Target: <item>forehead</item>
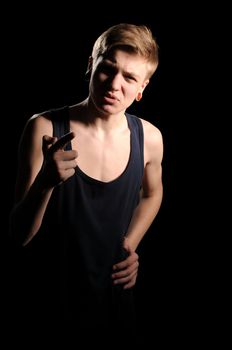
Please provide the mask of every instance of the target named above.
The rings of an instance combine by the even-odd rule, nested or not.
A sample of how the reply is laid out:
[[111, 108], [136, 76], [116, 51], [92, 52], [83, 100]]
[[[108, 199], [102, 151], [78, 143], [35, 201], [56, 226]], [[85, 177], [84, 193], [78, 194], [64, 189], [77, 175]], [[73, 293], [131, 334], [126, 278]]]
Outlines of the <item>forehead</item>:
[[104, 56], [100, 56], [97, 61], [102, 63], [108, 64], [113, 66], [118, 69], [121, 69], [126, 72], [133, 73], [142, 77], [146, 76], [147, 70], [147, 62], [144, 57], [138, 54], [133, 52], [129, 52], [125, 50], [119, 49], [113, 49], [115, 50], [111, 50], [108, 54]]

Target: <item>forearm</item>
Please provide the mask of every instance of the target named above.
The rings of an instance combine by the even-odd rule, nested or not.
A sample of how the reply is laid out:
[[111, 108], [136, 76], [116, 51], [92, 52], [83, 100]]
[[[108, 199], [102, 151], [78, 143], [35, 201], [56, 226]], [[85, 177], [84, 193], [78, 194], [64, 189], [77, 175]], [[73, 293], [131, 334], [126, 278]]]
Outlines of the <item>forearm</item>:
[[159, 189], [154, 195], [148, 196], [142, 196], [138, 205], [134, 212], [127, 232], [127, 236], [129, 241], [130, 247], [135, 251], [143, 237], [153, 221], [157, 214], [159, 210], [162, 200], [163, 190], [161, 185]]
[[10, 234], [13, 241], [20, 245], [26, 245], [37, 233], [41, 225], [44, 214], [46, 209], [53, 190], [53, 188], [45, 188], [39, 174], [25, 196], [21, 201], [16, 204], [12, 211], [10, 218]]

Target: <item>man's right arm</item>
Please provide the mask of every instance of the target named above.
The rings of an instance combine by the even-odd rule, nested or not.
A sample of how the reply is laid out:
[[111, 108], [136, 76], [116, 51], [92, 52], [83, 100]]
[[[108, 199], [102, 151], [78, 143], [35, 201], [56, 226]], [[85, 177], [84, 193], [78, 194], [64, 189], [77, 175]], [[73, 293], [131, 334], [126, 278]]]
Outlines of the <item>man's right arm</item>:
[[74, 174], [76, 165], [75, 158], [78, 156], [76, 151], [64, 151], [63, 148], [75, 135], [71, 132], [58, 140], [52, 136], [52, 128], [51, 121], [42, 116], [35, 116], [30, 119], [25, 128], [20, 141], [18, 160], [18, 171], [15, 194], [15, 204], [10, 217], [10, 233], [11, 237], [17, 244], [25, 246], [29, 243], [39, 230], [50, 198], [54, 188], [58, 184]]

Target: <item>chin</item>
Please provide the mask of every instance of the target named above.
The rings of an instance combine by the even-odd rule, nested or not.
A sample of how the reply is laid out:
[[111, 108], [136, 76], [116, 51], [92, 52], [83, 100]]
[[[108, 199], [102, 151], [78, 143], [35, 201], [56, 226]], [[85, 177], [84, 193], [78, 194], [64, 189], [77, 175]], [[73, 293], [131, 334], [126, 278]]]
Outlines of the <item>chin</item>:
[[103, 105], [98, 105], [97, 107], [100, 112], [101, 110], [101, 113], [108, 115], [118, 113], [120, 111], [119, 108], [117, 108], [114, 106], [107, 104], [107, 105], [105, 104]]

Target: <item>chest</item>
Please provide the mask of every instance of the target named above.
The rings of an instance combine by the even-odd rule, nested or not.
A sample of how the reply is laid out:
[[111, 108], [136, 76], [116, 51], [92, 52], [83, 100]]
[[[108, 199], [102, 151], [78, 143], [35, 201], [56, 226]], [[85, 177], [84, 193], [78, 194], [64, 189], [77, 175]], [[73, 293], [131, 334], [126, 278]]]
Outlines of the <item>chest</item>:
[[115, 135], [94, 136], [85, 132], [78, 132], [76, 137], [72, 143], [72, 148], [78, 150], [77, 166], [87, 175], [91, 177], [104, 182], [108, 182], [113, 180], [120, 176], [123, 173], [127, 166], [130, 158], [131, 146], [131, 140], [130, 129], [126, 131]]

